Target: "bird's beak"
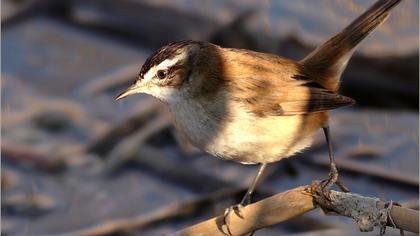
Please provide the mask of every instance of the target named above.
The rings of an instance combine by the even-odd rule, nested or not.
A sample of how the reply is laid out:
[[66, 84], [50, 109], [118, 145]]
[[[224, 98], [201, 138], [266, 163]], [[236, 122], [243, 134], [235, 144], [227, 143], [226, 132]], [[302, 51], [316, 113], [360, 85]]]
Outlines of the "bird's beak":
[[115, 100], [119, 100], [132, 95], [138, 93], [140, 89], [140, 88], [136, 83], [132, 85], [127, 89], [123, 92], [118, 95], [115, 99]]

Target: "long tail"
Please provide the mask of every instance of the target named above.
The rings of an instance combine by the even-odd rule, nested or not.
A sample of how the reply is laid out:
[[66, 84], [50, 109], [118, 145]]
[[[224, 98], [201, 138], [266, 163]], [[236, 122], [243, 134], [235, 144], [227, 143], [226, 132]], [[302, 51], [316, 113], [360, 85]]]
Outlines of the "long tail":
[[311, 75], [316, 75], [313, 79], [326, 88], [332, 91], [336, 91], [338, 88], [341, 75], [354, 51], [356, 46], [378, 26], [385, 21], [389, 14], [388, 12], [394, 7], [402, 1], [400, 0], [378, 0], [378, 1], [342, 31], [320, 46], [302, 60], [300, 62], [305, 70]]

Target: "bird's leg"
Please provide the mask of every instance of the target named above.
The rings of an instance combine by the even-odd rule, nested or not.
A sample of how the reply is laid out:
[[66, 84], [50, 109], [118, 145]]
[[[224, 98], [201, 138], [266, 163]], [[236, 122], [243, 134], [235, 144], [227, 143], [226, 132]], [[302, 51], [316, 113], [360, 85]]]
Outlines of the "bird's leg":
[[254, 178], [252, 183], [248, 189], [246, 193], [240, 203], [240, 205], [245, 206], [251, 203], [251, 198], [252, 194], [255, 190], [256, 186], [258, 183], [261, 177], [264, 172], [267, 165], [268, 164], [265, 163], [261, 164], [256, 176]]
[[239, 216], [241, 216], [240, 213], [241, 208], [251, 203], [251, 197], [261, 177], [264, 172], [267, 165], [267, 163], [262, 163], [258, 171], [256, 176], [254, 178], [252, 183], [249, 187], [247, 191], [239, 204], [234, 205], [226, 209], [224, 215], [224, 222], [227, 227], [228, 223], [227, 219], [229, 214], [233, 211]]
[[329, 189], [330, 189], [333, 184], [335, 184], [344, 192], [348, 192], [350, 191], [341, 181], [339, 177], [338, 172], [333, 154], [333, 150], [331, 141], [330, 137], [329, 126], [324, 126], [323, 129], [328, 147], [330, 166], [329, 178], [323, 181], [322, 181], [321, 185], [324, 195], [324, 196], [328, 196]]

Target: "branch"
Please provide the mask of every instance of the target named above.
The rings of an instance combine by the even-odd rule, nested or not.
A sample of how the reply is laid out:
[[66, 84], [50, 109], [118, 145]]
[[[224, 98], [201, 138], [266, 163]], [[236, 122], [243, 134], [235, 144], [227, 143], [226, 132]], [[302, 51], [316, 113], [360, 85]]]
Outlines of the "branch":
[[244, 207], [237, 211], [231, 212], [227, 218], [228, 226], [224, 223], [224, 216], [222, 215], [205, 221], [189, 227], [175, 233], [174, 235], [180, 235], [184, 236], [193, 235], [218, 235], [222, 236], [229, 235], [241, 235], [288, 220], [312, 210], [319, 206], [328, 213], [332, 212], [355, 219], [361, 231], [369, 231], [373, 230], [373, 226], [394, 225], [400, 229], [413, 232], [418, 233], [419, 221], [419, 216], [418, 211], [397, 206], [392, 206], [389, 211], [385, 207], [385, 203], [376, 198], [366, 197], [351, 193], [346, 193], [334, 191], [330, 191], [329, 201], [319, 195], [319, 184], [315, 183], [310, 186], [303, 186], [280, 193]]

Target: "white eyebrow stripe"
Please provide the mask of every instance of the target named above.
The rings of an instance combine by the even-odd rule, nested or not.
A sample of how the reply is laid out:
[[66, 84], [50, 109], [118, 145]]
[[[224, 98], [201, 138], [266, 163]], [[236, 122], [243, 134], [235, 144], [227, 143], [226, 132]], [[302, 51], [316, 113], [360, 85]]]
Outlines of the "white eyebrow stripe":
[[158, 70], [166, 70], [172, 66], [176, 64], [183, 55], [181, 54], [171, 59], [167, 59], [162, 62], [156, 66], [153, 67], [149, 69], [149, 70], [144, 76], [144, 81], [147, 82], [151, 80], [156, 74]]

